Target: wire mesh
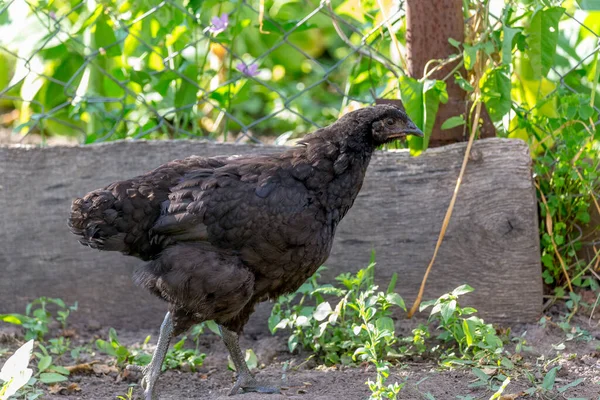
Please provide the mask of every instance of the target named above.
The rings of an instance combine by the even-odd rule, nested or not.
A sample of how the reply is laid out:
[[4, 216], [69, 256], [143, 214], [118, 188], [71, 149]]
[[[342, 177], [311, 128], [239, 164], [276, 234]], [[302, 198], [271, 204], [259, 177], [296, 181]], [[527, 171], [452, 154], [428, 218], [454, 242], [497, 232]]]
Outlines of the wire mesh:
[[144, 0], [137, 2], [125, 0], [58, 0], [52, 1], [12, 0], [0, 5], [0, 94], [0, 111], [4, 124], [20, 134], [67, 135], [86, 143], [125, 138], [204, 137], [226, 140], [264, 142], [278, 137], [287, 138], [311, 128], [323, 126], [338, 118], [342, 111], [357, 104], [369, 104], [397, 89], [397, 77], [401, 72], [399, 53], [392, 47], [388, 27], [400, 25], [404, 14], [402, 3], [387, 0], [380, 10], [375, 2], [367, 14], [364, 8], [341, 1], [271, 2], [267, 13], [261, 1]]

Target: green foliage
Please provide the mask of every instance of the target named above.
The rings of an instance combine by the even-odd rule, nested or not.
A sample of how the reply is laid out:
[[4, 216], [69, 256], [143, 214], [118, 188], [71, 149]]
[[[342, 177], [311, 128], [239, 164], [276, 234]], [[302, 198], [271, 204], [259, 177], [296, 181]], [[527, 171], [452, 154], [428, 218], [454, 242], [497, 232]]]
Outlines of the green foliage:
[[163, 371], [171, 369], [180, 369], [185, 365], [189, 366], [191, 371], [195, 372], [198, 367], [202, 366], [204, 360], [206, 356], [205, 354], [201, 353], [194, 349], [188, 349], [184, 348], [187, 336], [183, 336], [167, 353], [162, 368]]
[[68, 380], [69, 372], [67, 369], [54, 363], [54, 359], [44, 345], [38, 343], [39, 352], [34, 352], [34, 355], [38, 358], [37, 371], [36, 376], [39, 381], [45, 384], [52, 384]]
[[[0, 321], [16, 325], [22, 326], [25, 331], [25, 339], [28, 340], [32, 339], [43, 340], [45, 335], [48, 334], [50, 325], [54, 320], [61, 324], [63, 330], [67, 328], [67, 319], [71, 312], [77, 310], [77, 301], [71, 306], [67, 306], [63, 300], [58, 298], [54, 298], [40, 297], [27, 305], [25, 314], [0, 314]], [[53, 305], [56, 309], [55, 315], [48, 310], [48, 305]]]
[[[450, 345], [450, 349], [444, 355], [444, 363], [448, 365], [458, 360], [473, 360], [482, 364], [498, 362], [502, 356], [503, 350], [502, 340], [497, 335], [495, 329], [491, 324], [487, 324], [480, 318], [473, 315], [477, 311], [470, 307], [461, 308], [457, 298], [462, 295], [474, 291], [469, 285], [462, 285], [451, 292], [442, 296], [436, 300], [421, 303], [420, 312], [433, 305], [428, 322], [436, 321], [439, 325], [437, 329], [443, 331], [436, 338]], [[456, 345], [459, 355], [455, 355], [453, 350]]]
[[389, 353], [390, 346], [396, 341], [394, 322], [390, 317], [376, 315], [377, 306], [373, 302], [373, 298], [369, 291], [361, 292], [352, 307], [356, 307], [362, 323], [353, 327], [353, 331], [357, 336], [361, 333], [366, 333], [367, 337], [363, 347], [359, 347], [354, 353], [353, 358], [372, 363], [376, 367], [377, 375], [375, 382], [370, 379], [366, 382], [371, 392], [370, 399], [374, 400], [391, 399], [396, 399], [398, 394], [404, 385], [396, 382], [392, 384], [385, 384], [389, 376], [389, 371], [390, 364], [386, 358]]
[[[119, 367], [124, 367], [129, 364], [144, 366], [150, 363], [151, 359], [151, 355], [138, 348], [129, 348], [126, 346], [121, 344], [117, 336], [116, 330], [114, 328], [110, 328], [108, 334], [108, 341], [101, 339], [97, 339], [95, 343], [98, 350], [108, 355], [116, 358], [116, 362]], [[144, 345], [148, 343], [150, 339], [149, 335], [144, 342]]]
[[[15, 127], [18, 132], [32, 130], [47, 135], [79, 135], [84, 143], [127, 138], [226, 137], [249, 128], [265, 135], [302, 132], [334, 121], [351, 100], [367, 102], [396, 89], [396, 75], [387, 62], [355, 52], [345, 41], [358, 45], [365, 36], [370, 49], [392, 59], [389, 34], [371, 35], [385, 12], [390, 16], [392, 9], [381, 10], [376, 1], [362, 2], [358, 8], [348, 1], [332, 3], [335, 12], [354, 27], [350, 31], [341, 23], [345, 37], [339, 35], [326, 12], [315, 13], [307, 22], [300, 20], [314, 11], [316, 4], [309, 2], [248, 1], [193, 1], [157, 3], [147, 1], [113, 0], [91, 3], [78, 0], [58, 0], [27, 5], [21, 2], [11, 2], [0, 13], [2, 32], [27, 31], [28, 35], [0, 35], [0, 48], [8, 49], [20, 58], [1, 52], [0, 91], [6, 90], [6, 105], [21, 111]], [[224, 16], [229, 22], [221, 29], [216, 29], [212, 19]], [[259, 27], [258, 4], [264, 5], [263, 33]], [[252, 123], [268, 114], [276, 114], [256, 125]], [[29, 64], [21, 61], [35, 58], [33, 74]]]
[[[560, 7], [547, 2], [524, 2], [509, 0], [500, 8], [493, 9], [489, 2], [464, 2], [464, 10], [467, 23], [465, 43], [449, 42], [458, 50], [467, 73], [465, 77], [454, 72], [456, 81], [474, 103], [483, 102], [499, 136], [522, 139], [529, 144], [534, 161], [534, 169], [540, 206], [540, 236], [542, 247], [543, 276], [546, 283], [554, 287], [557, 295], [562, 297], [567, 286], [571, 290], [573, 286], [590, 287], [593, 280], [581, 278], [596, 260], [579, 260], [577, 254], [582, 245], [581, 233], [590, 222], [590, 210], [600, 207], [593, 201], [600, 189], [600, 150], [598, 131], [596, 125], [599, 105], [598, 86], [600, 71], [598, 67], [597, 28], [600, 24], [598, 13], [582, 13], [583, 25], [571, 17], [579, 11], [576, 3], [563, 2]], [[461, 119], [457, 116], [446, 121], [443, 127], [447, 128], [460, 125]], [[464, 118], [469, 126], [473, 119], [473, 107], [470, 114]], [[446, 61], [454, 59], [457, 55], [452, 55]], [[473, 91], [473, 87], [478, 87], [480, 91]]]
[[[145, 349], [151, 338], [148, 335], [141, 346], [126, 346], [121, 343], [114, 328], [110, 328], [108, 334], [108, 340], [96, 339], [96, 345], [97, 349], [106, 354], [115, 358], [116, 365], [122, 368], [129, 364], [143, 366], [150, 364], [152, 357]], [[184, 348], [188, 336], [184, 336], [167, 351], [162, 367], [163, 372], [169, 369], [179, 369], [187, 365], [191, 371], [195, 371], [198, 367], [202, 366], [204, 359], [206, 355], [198, 351], [198, 345], [196, 341], [196, 349]], [[197, 342], [199, 336], [203, 331], [203, 324], [193, 328], [192, 333]]]
[[399, 81], [402, 101], [408, 114], [418, 127], [425, 133], [423, 138], [412, 136], [407, 139], [408, 141], [411, 154], [416, 155], [427, 149], [440, 103], [445, 103], [449, 100], [445, 82], [438, 80], [422, 79], [418, 80], [407, 76], [402, 76]]
[[132, 400], [134, 399], [133, 394], [133, 387], [130, 386], [128, 389], [127, 393], [123, 396], [122, 395], [118, 395], [116, 398], [119, 400]]
[[[343, 287], [335, 287], [328, 284], [322, 285], [317, 282], [320, 275], [319, 271], [314, 275], [293, 294], [281, 296], [275, 304], [269, 319], [269, 328], [273, 333], [280, 329], [291, 329], [291, 334], [288, 341], [289, 351], [294, 351], [299, 345], [318, 354], [326, 364], [351, 364], [356, 353], [370, 338], [370, 332], [361, 328], [364, 322], [360, 312], [362, 306], [368, 305], [369, 320], [374, 320], [379, 328], [393, 331], [393, 324], [390, 318], [394, 307], [405, 308], [402, 298], [394, 292], [395, 278], [386, 292], [378, 291], [374, 283], [374, 271], [375, 263], [372, 259], [370, 265], [354, 274], [343, 274], [335, 278]], [[380, 357], [387, 356], [396, 340], [393, 336], [382, 336], [381, 346], [376, 349]], [[331, 301], [325, 299], [326, 294]]]

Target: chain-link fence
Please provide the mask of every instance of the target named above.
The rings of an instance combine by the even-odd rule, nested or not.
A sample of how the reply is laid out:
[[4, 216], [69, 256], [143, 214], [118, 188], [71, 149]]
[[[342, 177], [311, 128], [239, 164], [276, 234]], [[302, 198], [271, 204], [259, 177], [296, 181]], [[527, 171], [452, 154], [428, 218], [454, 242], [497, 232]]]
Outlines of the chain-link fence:
[[298, 133], [333, 122], [344, 109], [367, 103], [396, 90], [401, 61], [398, 41], [388, 33], [397, 30], [404, 15], [402, 4], [396, 1], [378, 0], [368, 4], [344, 1], [269, 2], [267, 11], [263, 1], [133, 0], [10, 0], [0, 4], [0, 110], [3, 125], [20, 134], [67, 135], [87, 143], [124, 138], [206, 137], [226, 140], [281, 141]]

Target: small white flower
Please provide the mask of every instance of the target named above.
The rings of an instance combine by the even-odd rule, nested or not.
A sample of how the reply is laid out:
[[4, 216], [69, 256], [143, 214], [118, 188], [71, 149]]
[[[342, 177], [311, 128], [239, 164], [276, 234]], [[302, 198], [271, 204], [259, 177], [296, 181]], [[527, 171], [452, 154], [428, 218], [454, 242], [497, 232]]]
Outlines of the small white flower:
[[32, 353], [34, 341], [30, 340], [18, 349], [6, 362], [0, 371], [0, 380], [4, 381], [4, 385], [0, 387], [0, 400], [5, 400], [16, 393], [21, 387], [25, 386], [30, 379], [33, 373], [32, 369], [28, 368], [29, 361]]

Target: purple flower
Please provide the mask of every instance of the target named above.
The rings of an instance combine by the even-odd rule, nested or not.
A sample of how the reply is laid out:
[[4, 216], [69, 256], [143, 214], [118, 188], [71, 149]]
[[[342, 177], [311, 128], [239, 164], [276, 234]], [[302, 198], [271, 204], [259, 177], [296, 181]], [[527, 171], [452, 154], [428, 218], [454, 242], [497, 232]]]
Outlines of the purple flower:
[[211, 26], [209, 29], [210, 32], [217, 34], [224, 31], [228, 26], [229, 22], [229, 19], [228, 14], [224, 13], [219, 17], [215, 16], [211, 18]]
[[236, 66], [237, 69], [245, 75], [252, 77], [258, 75], [258, 65], [253, 63], [249, 65], [247, 65], [243, 62], [239, 62]]

